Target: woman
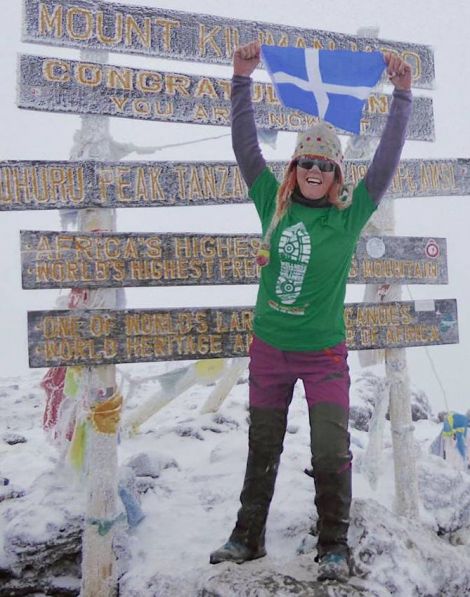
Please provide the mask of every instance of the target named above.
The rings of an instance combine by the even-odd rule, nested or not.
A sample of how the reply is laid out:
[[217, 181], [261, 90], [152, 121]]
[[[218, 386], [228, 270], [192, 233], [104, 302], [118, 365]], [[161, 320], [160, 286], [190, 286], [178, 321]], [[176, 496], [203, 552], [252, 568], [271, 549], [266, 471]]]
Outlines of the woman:
[[226, 561], [242, 562], [262, 557], [266, 554], [264, 543], [265, 525], [274, 488], [286, 427], [288, 409], [296, 380], [302, 379], [309, 410], [312, 459], [318, 517], [317, 559], [319, 563], [318, 579], [346, 580], [350, 575], [347, 537], [351, 496], [351, 455], [349, 447], [348, 419], [350, 383], [343, 314], [346, 285], [352, 256], [362, 229], [378, 205], [392, 179], [399, 161], [411, 108], [411, 68], [396, 55], [385, 54], [388, 76], [395, 88], [387, 122], [379, 145], [365, 177], [350, 191], [344, 186], [344, 168], [341, 144], [332, 125], [322, 122], [299, 135], [294, 153], [280, 185], [267, 167], [258, 144], [251, 100], [250, 77], [260, 60], [260, 45], [254, 41], [235, 51], [232, 87], [232, 138], [235, 155], [262, 223], [263, 237], [258, 259], [262, 269], [254, 320], [254, 338], [250, 349], [249, 386], [250, 419], [248, 459], [237, 522], [227, 543], [211, 554], [211, 564]]

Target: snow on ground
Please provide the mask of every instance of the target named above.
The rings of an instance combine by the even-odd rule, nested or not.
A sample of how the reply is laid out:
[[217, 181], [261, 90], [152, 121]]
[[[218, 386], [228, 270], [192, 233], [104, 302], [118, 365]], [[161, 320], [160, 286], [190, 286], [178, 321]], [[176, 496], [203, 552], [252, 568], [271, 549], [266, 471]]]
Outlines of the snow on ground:
[[[288, 430], [267, 530], [267, 558], [239, 566], [228, 564], [212, 566], [208, 563], [209, 553], [227, 539], [235, 519], [246, 460], [248, 420], [246, 375], [215, 414], [199, 414], [211, 387], [194, 386], [147, 421], [137, 436], [120, 438], [119, 459], [123, 469], [137, 474], [134, 485], [138, 489], [145, 518], [121, 540], [121, 597], [179, 597], [252, 595], [404, 595], [470, 595], [470, 546], [466, 543], [470, 522], [470, 475], [453, 470], [440, 458], [429, 455], [429, 445], [439, 432], [441, 425], [431, 420], [416, 421], [415, 427], [421, 507], [420, 520], [408, 521], [393, 514], [394, 480], [389, 421], [385, 422], [384, 442], [377, 490], [372, 490], [366, 477], [368, 432], [352, 428], [353, 472], [353, 503], [350, 539], [358, 575], [345, 587], [317, 587], [314, 538], [309, 532], [315, 521], [313, 480], [303, 471], [309, 466], [309, 434], [307, 408], [299, 385], [289, 412]], [[12, 489], [25, 496], [1, 500], [0, 586], [5, 569], [21, 570], [31, 553], [31, 544], [62, 542], [62, 549], [70, 549], [71, 539], [77, 541], [85, 502], [79, 479], [63, 463], [58, 450], [48, 440], [41, 427], [44, 396], [39, 384], [44, 371], [35, 371], [22, 378], [0, 379], [0, 476], [10, 479], [10, 485], [0, 488], [4, 494]], [[367, 411], [383, 387], [383, 380], [373, 372], [353, 376], [352, 404]], [[143, 384], [126, 406], [128, 414], [159, 388], [157, 382]], [[130, 376], [144, 377], [165, 370], [162, 365], [122, 366]], [[61, 582], [69, 587], [67, 595], [77, 594], [72, 568], [62, 568], [54, 586]], [[35, 555], [37, 561], [54, 562], [54, 551]], [[20, 443], [8, 444], [16, 436]]]

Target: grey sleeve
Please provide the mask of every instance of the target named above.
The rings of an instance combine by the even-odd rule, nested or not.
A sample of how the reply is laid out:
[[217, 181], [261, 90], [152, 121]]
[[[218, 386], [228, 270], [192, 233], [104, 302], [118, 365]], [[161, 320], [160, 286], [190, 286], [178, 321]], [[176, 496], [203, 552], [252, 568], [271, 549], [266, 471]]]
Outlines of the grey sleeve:
[[232, 79], [231, 100], [232, 111], [231, 116], [232, 146], [242, 175], [249, 188], [252, 185], [258, 176], [266, 166], [258, 141], [253, 108], [251, 100], [251, 78], [249, 77], [234, 75]]
[[412, 106], [412, 96], [411, 91], [399, 90], [394, 89], [393, 98], [385, 127], [379, 144], [376, 150], [372, 161], [364, 178], [366, 187], [373, 201], [378, 205], [390, 184], [392, 180], [400, 160], [401, 153], [405, 140], [406, 129]]

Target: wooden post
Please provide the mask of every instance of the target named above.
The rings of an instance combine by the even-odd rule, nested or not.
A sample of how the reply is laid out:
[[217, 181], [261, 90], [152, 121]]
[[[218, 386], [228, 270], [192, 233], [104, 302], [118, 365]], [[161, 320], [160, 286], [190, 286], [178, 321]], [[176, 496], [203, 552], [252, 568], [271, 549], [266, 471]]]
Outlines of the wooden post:
[[[90, 425], [87, 437], [87, 465], [85, 473], [86, 506], [82, 546], [82, 568], [81, 597], [111, 597], [117, 594], [117, 564], [113, 549], [113, 544], [118, 516], [118, 491], [117, 434], [108, 428], [105, 432], [101, 431], [94, 425]], [[82, 127], [76, 136], [71, 159], [92, 160], [112, 160], [112, 142], [109, 132], [109, 118], [97, 116], [81, 116]], [[89, 410], [109, 400], [116, 395], [115, 365], [88, 368], [88, 382], [84, 392], [87, 404], [83, 405], [85, 409]], [[78, 218], [78, 229], [83, 232], [115, 230], [115, 209], [81, 209]], [[87, 292], [83, 307], [94, 308], [101, 307], [111, 308], [116, 307], [116, 290], [108, 289], [101, 289]], [[103, 52], [86, 51], [81, 52], [82, 59], [97, 62], [107, 62], [107, 54]]]
[[234, 358], [230, 366], [225, 373], [224, 377], [220, 380], [206, 400], [200, 411], [201, 414], [212, 413], [216, 413], [239, 378], [248, 365], [249, 359], [245, 357], [240, 358]]
[[[385, 364], [386, 376], [389, 383], [390, 399], [390, 405], [389, 409], [390, 415], [394, 461], [395, 485], [395, 509], [398, 514], [415, 520], [419, 515], [417, 475], [416, 474], [415, 447], [411, 411], [410, 388], [407, 366], [406, 348], [386, 348], [385, 353]], [[401, 286], [391, 286], [386, 300], [401, 300]]]
[[[406, 351], [403, 347], [381, 351], [375, 351], [369, 356], [370, 351], [364, 351], [359, 357], [361, 365], [373, 364], [381, 360], [381, 353], [384, 354], [386, 375], [390, 393], [390, 414], [394, 460], [395, 484], [395, 509], [398, 514], [414, 519], [419, 515], [417, 483], [409, 382], [407, 370]], [[394, 202], [387, 200], [382, 203], [364, 230], [367, 235], [395, 234]], [[348, 159], [371, 159], [379, 140], [361, 137], [352, 138], [345, 153]], [[366, 286], [365, 300], [398, 301], [402, 298], [401, 285]], [[378, 28], [363, 28], [358, 31], [358, 35], [378, 37]]]

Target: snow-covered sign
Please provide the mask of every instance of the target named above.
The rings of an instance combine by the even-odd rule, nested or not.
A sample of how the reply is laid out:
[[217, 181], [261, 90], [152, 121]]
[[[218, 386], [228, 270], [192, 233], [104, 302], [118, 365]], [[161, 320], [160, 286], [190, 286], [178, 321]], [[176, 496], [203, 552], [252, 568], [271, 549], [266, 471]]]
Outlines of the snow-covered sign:
[[[96, 365], [118, 363], [186, 360], [247, 356], [251, 336], [253, 312], [252, 307], [223, 307], [219, 308], [170, 309], [38, 311], [28, 312], [29, 367], [46, 367], [64, 365]], [[407, 347], [458, 343], [457, 305], [454, 299], [395, 302], [377, 304], [358, 303], [345, 305], [346, 340], [350, 350], [392, 347]]]
[[[43, 209], [61, 209], [97, 207], [147, 207], [213, 205], [252, 202], [237, 165], [232, 162], [193, 162], [143, 161], [139, 162], [51, 161], [2, 161], [0, 165], [0, 211]], [[386, 196], [391, 197], [470, 195], [470, 159], [417, 160], [401, 160]], [[355, 184], [365, 175], [369, 164], [368, 160], [346, 160], [346, 180]], [[268, 163], [275, 174], [281, 179], [286, 162], [277, 161]]]
[[[25, 289], [76, 287], [81, 288], [155, 286], [172, 286], [257, 284], [260, 272], [256, 262], [259, 240], [258, 235], [248, 234], [227, 235], [217, 234], [80, 233], [66, 232], [21, 231], [22, 284]], [[349, 283], [370, 283], [443, 284], [447, 282], [446, 240], [438, 238], [389, 237], [361, 238], [352, 261]]]
[[24, 10], [23, 41], [85, 49], [92, 48], [110, 51], [163, 57], [178, 60], [225, 64], [230, 63], [235, 47], [257, 39], [262, 43], [272, 45], [357, 50], [389, 50], [397, 53], [412, 66], [413, 86], [431, 89], [434, 76], [434, 59], [432, 49], [428, 46], [353, 36], [336, 33], [269, 23], [247, 21], [209, 15], [180, 12], [160, 7], [132, 6], [108, 2], [77, 0], [24, 0]]
[[[74, 60], [26, 55], [19, 55], [19, 86], [17, 103], [20, 108], [67, 113], [105, 115], [143, 120], [229, 126], [231, 105], [230, 101], [231, 83], [229, 79], [134, 68]], [[260, 128], [288, 131], [302, 131], [318, 119], [305, 113], [284, 108], [280, 103], [271, 84], [263, 82], [254, 82], [252, 92], [256, 123]], [[414, 101], [412, 114], [407, 129], [407, 139], [432, 141], [434, 137], [434, 124], [432, 98], [418, 97]], [[368, 136], [380, 136], [385, 125], [392, 96], [383, 94], [371, 94], [366, 102], [361, 122], [362, 134]], [[340, 134], [352, 134], [338, 128]]]

